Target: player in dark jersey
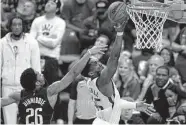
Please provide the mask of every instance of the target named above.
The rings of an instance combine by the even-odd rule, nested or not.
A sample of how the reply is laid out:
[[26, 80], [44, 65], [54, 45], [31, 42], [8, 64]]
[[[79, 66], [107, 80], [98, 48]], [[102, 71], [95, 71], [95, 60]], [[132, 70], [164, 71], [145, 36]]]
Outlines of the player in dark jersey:
[[105, 51], [107, 46], [95, 46], [89, 50], [64, 77], [59, 81], [57, 81], [45, 88], [43, 87], [45, 84], [45, 80], [43, 76], [43, 75], [38, 72], [35, 71], [31, 68], [26, 69], [22, 74], [20, 80], [21, 84], [24, 89], [19, 92], [15, 92], [10, 95], [10, 96], [5, 98], [1, 98], [1, 107], [17, 102], [18, 102], [19, 116], [19, 124], [50, 124], [50, 121], [52, 117], [53, 111], [54, 106], [57, 100], [58, 93], [60, 92], [70, 85], [75, 78], [79, 75], [85, 66], [91, 56], [95, 54], [102, 53]]

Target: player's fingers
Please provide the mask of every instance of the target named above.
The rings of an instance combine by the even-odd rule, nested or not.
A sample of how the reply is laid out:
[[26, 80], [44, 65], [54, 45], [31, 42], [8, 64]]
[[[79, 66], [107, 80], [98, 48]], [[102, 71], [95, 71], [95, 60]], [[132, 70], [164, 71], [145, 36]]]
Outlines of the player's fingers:
[[152, 107], [154, 106], [149, 106], [147, 109], [152, 112], [156, 112], [156, 110]]
[[99, 49], [107, 49], [108, 45], [100, 45], [96, 47]]

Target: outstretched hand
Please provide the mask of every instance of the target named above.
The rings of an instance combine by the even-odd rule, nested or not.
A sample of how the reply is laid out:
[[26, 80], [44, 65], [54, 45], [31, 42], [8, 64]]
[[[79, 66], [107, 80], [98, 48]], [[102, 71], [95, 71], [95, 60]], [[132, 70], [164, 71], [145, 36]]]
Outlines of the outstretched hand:
[[106, 47], [109, 45], [96, 45], [98, 46], [94, 46], [90, 49], [88, 51], [91, 55], [100, 54], [104, 54], [105, 52], [105, 50], [106, 52], [108, 48]]
[[157, 111], [152, 107], [154, 106], [151, 105], [144, 102], [146, 101], [139, 101], [141, 102], [137, 102], [136, 107], [137, 110], [140, 111], [144, 112], [149, 115], [153, 114], [153, 113]]

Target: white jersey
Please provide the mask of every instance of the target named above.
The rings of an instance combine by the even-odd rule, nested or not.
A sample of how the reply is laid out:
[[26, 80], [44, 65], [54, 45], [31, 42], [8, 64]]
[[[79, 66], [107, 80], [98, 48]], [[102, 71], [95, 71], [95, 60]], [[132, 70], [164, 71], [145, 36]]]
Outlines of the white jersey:
[[[112, 110], [116, 109], [114, 104], [119, 100], [120, 100], [120, 96], [118, 91], [114, 83], [113, 82], [114, 91], [114, 95], [112, 97], [108, 97], [102, 94], [99, 90], [96, 84], [97, 78], [96, 78], [92, 80], [89, 79], [87, 83], [88, 85], [88, 87], [95, 103], [95, 105], [97, 109], [97, 117], [105, 121], [110, 122], [111, 119], [113, 120], [112, 121], [111, 122], [115, 123], [116, 122], [114, 121], [119, 122], [120, 115], [120, 111], [114, 111]], [[117, 117], [112, 119], [113, 115]], [[109, 108], [109, 113], [108, 111]], [[117, 110], [119, 110], [118, 108]], [[114, 114], [115, 113], [117, 114]]]

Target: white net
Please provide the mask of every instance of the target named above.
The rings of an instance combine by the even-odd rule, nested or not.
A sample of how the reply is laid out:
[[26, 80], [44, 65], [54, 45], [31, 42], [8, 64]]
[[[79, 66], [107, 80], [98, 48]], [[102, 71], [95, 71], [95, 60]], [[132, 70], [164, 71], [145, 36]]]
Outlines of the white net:
[[136, 48], [140, 49], [149, 48], [147, 49], [153, 48], [157, 50], [160, 50], [162, 47], [162, 39], [163, 25], [166, 20], [167, 16], [168, 16], [168, 12], [166, 8], [168, 8], [168, 4], [167, 6], [164, 4], [158, 3], [143, 3], [145, 4], [140, 3], [142, 4], [128, 5], [126, 9], [132, 21], [134, 22], [136, 30], [137, 40], [135, 46]]

